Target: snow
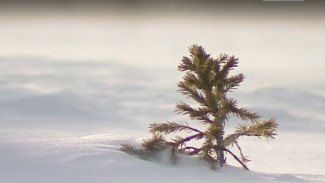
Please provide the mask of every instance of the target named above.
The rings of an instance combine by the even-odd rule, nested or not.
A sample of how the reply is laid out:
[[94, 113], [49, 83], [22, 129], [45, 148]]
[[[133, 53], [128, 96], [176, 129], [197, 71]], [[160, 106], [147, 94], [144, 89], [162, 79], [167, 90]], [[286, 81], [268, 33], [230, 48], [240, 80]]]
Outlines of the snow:
[[[69, 183], [110, 182], [114, 183], [127, 182], [224, 182], [325, 182], [325, 117], [323, 112], [325, 108], [324, 81], [324, 44], [325, 38], [321, 31], [316, 31], [322, 24], [316, 26], [313, 30], [297, 24], [284, 25], [274, 22], [259, 30], [255, 29], [256, 25], [245, 25], [238, 22], [242, 29], [238, 30], [226, 21], [217, 20], [224, 29], [219, 31], [220, 36], [211, 36], [216, 25], [209, 20], [201, 21], [198, 29], [190, 29], [190, 20], [177, 19], [172, 21], [163, 18], [156, 20], [143, 20], [139, 23], [127, 20], [99, 19], [80, 20], [71, 18], [61, 21], [57, 18], [48, 18], [51, 22], [40, 19], [15, 20], [17, 24], [12, 23], [0, 24], [0, 33], [6, 35], [0, 38], [0, 42], [8, 42], [7, 47], [2, 49], [0, 57], [0, 182], [9, 183], [65, 182]], [[239, 106], [246, 106], [268, 118], [275, 117], [279, 124], [278, 135], [274, 141], [267, 142], [260, 139], [244, 138], [239, 141], [243, 151], [252, 161], [247, 164], [251, 171], [244, 171], [237, 162], [227, 155], [228, 165], [214, 172], [203, 162], [195, 158], [182, 156], [179, 164], [173, 166], [168, 163], [167, 154], [162, 154], [160, 161], [144, 161], [119, 151], [120, 144], [127, 142], [138, 145], [143, 139], [150, 137], [147, 128], [151, 122], [188, 121], [187, 117], [174, 114], [175, 103], [185, 98], [176, 92], [177, 81], [181, 79], [181, 74], [175, 69], [182, 55], [187, 55], [186, 47], [193, 43], [201, 43], [214, 57], [220, 52], [235, 54], [240, 58], [239, 72], [243, 72], [247, 77], [243, 85], [231, 94], [238, 102]], [[308, 53], [301, 51], [301, 45], [318, 45]], [[227, 130], [233, 130], [239, 120], [233, 119], [227, 125]], [[314, 55], [313, 64], [307, 66], [305, 61], [309, 59], [310, 55]], [[227, 36], [243, 42], [228, 42]], [[194, 39], [192, 35], [203, 32], [199, 39]], [[299, 29], [283, 39], [281, 35]], [[283, 53], [282, 49], [290, 46], [288, 53]], [[274, 52], [281, 53], [274, 62]], [[22, 26], [28, 23], [29, 26], [22, 32]], [[112, 36], [120, 33], [121, 39]], [[270, 43], [270, 37], [276, 38]], [[85, 23], [90, 25], [83, 29]], [[183, 28], [189, 29], [185, 34]], [[272, 26], [279, 28], [270, 30]], [[278, 45], [278, 41], [284, 44]], [[260, 53], [253, 57], [256, 52]]]
[[195, 158], [191, 158], [183, 156], [177, 165], [172, 166], [165, 160], [154, 162], [144, 161], [128, 155], [119, 151], [120, 144], [127, 142], [136, 144], [142, 140], [134, 137], [103, 134], [82, 137], [66, 138], [30, 139], [2, 141], [1, 145], [2, 149], [1, 156], [1, 176], [3, 182], [150, 182], [153, 180], [156, 182], [211, 182], [215, 180], [226, 182], [325, 182], [324, 175], [307, 174], [271, 173], [262, 173], [254, 171], [246, 171], [241, 168], [227, 165], [227, 166], [216, 171], [209, 169], [207, 164]]
[[[2, 70], [1, 75], [2, 80], [0, 104], [2, 118], [1, 122], [0, 141], [1, 176], [3, 182], [138, 182], [148, 182], [154, 180], [158, 182], [211, 182], [219, 179], [225, 182], [290, 182], [325, 182], [325, 176], [323, 172], [325, 168], [324, 150], [325, 146], [322, 142], [325, 137], [322, 111], [324, 98], [318, 94], [305, 91], [294, 91], [284, 88], [277, 89], [271, 88], [258, 89], [251, 91], [247, 90], [236, 96], [242, 105], [252, 106], [255, 111], [260, 111], [263, 115], [276, 117], [280, 124], [277, 139], [268, 143], [259, 139], [241, 139], [240, 143], [243, 147], [244, 153], [249, 156], [252, 161], [248, 165], [251, 171], [244, 171], [239, 164], [228, 156], [229, 165], [217, 171], [210, 170], [206, 164], [195, 158], [182, 157], [180, 163], [175, 166], [170, 165], [166, 159], [167, 155], [162, 155], [162, 162], [150, 162], [141, 160], [119, 151], [120, 144], [127, 142], [137, 144], [151, 135], [147, 133], [147, 125], [152, 122], [170, 120], [186, 120], [186, 118], [178, 116], [173, 112], [174, 103], [183, 97], [175, 92], [176, 87], [167, 70], [158, 70], [152, 71], [108, 63], [104, 64], [92, 64], [82, 63], [70, 65], [66, 63], [57, 64], [52, 61], [36, 62], [32, 61], [3, 59], [1, 63], [3, 67], [13, 68], [18, 71], [13, 75], [10, 69]], [[308, 104], [312, 110], [299, 105], [304, 102], [302, 98], [315, 100], [315, 102]], [[34, 66], [43, 67], [40, 72], [31, 73]], [[229, 123], [229, 129], [233, 128], [236, 123]], [[86, 73], [80, 73], [79, 69], [85, 69]], [[168, 84], [161, 86], [155, 82], [159, 82]], [[274, 101], [266, 106], [263, 102]], [[118, 82], [131, 83], [125, 86]], [[159, 78], [164, 74], [167, 78]], [[300, 111], [305, 111], [303, 116]], [[25, 62], [29, 63], [27, 68]], [[150, 78], [144, 80], [140, 78]]]

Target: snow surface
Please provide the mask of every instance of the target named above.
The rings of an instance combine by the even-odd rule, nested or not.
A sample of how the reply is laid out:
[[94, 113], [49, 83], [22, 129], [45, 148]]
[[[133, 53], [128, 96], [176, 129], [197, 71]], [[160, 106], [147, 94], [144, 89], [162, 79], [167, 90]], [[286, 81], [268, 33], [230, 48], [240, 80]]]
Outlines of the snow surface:
[[[232, 24], [220, 19], [203, 21], [176, 19], [172, 21], [162, 18], [137, 21], [108, 19], [89, 19], [83, 20], [54, 18], [50, 19], [42, 18], [8, 21], [11, 16], [3, 16], [2, 20], [7, 23], [0, 24], [1, 42], [7, 42], [6, 48], [1, 48], [0, 66], [0, 182], [11, 183], [64, 182], [68, 183], [111, 182], [196, 182], [325, 182], [325, 132], [324, 57], [325, 39], [323, 31], [319, 31], [322, 24], [315, 23], [314, 29], [295, 23], [284, 25], [280, 22], [248, 24], [238, 22]], [[196, 159], [182, 156], [180, 163], [175, 166], [170, 165], [163, 153], [160, 162], [151, 162], [138, 159], [119, 151], [120, 144], [127, 142], [137, 144], [151, 135], [147, 132], [148, 125], [153, 122], [178, 121], [187, 121], [187, 117], [174, 114], [175, 102], [185, 100], [177, 91], [176, 85], [182, 75], [175, 70], [181, 56], [187, 55], [186, 47], [193, 43], [207, 45], [207, 51], [216, 57], [219, 52], [234, 54], [240, 58], [239, 72], [243, 72], [247, 77], [242, 86], [230, 95], [238, 99], [239, 106], [246, 106], [268, 118], [275, 117], [279, 124], [278, 135], [274, 141], [266, 142], [259, 139], [244, 138], [239, 141], [245, 154], [252, 160], [248, 165], [251, 171], [244, 171], [238, 163], [228, 156], [229, 165], [217, 171], [210, 170], [206, 164]], [[234, 117], [227, 125], [227, 130], [233, 130], [238, 122]], [[308, 59], [313, 55], [313, 64], [305, 65]], [[191, 21], [199, 24], [198, 28], [192, 29]], [[262, 24], [266, 26], [257, 30], [255, 27]], [[314, 48], [303, 52], [302, 47]], [[202, 35], [197, 39], [192, 37], [198, 33]], [[242, 28], [234, 29], [235, 24]], [[224, 29], [216, 29], [218, 25]]]
[[[227, 166], [216, 171], [211, 171], [205, 163], [194, 158], [183, 157], [176, 166], [170, 166], [163, 155], [159, 163], [146, 161], [135, 158], [119, 151], [120, 144], [125, 142], [136, 143], [141, 139], [124, 136], [110, 135], [104, 134], [74, 138], [59, 138], [13, 140], [1, 142], [2, 151], [1, 154], [1, 174], [2, 182], [150, 182], [154, 180], [154, 182], [212, 182], [217, 180], [224, 182], [325, 182], [323, 175], [276, 173], [269, 174], [252, 171], [246, 171], [240, 168], [227, 165]], [[16, 153], [22, 151], [24, 153]]]

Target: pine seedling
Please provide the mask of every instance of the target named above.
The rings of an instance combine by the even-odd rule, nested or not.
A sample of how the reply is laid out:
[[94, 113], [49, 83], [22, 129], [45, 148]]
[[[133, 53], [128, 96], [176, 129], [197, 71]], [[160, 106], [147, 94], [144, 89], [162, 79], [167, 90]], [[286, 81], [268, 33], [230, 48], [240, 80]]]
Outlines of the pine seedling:
[[[261, 120], [260, 114], [252, 112], [248, 109], [238, 107], [236, 100], [227, 96], [229, 92], [237, 88], [244, 79], [244, 74], [229, 75], [231, 71], [238, 66], [238, 59], [233, 56], [229, 56], [225, 54], [221, 54], [216, 59], [207, 54], [203, 47], [196, 45], [189, 47], [190, 57], [184, 57], [177, 69], [185, 73], [183, 80], [178, 83], [179, 92], [189, 98], [193, 99], [198, 105], [198, 107], [194, 107], [184, 102], [180, 102], [176, 104], [176, 113], [184, 115], [188, 115], [192, 121], [202, 123], [206, 128], [201, 130], [192, 127], [187, 123], [168, 122], [162, 123], [154, 123], [149, 126], [150, 131], [153, 135], [152, 139], [142, 143], [143, 149], [138, 149], [129, 144], [123, 144], [121, 150], [130, 154], [136, 155], [144, 159], [149, 159], [155, 157], [157, 153], [168, 148], [171, 152], [171, 159], [174, 164], [177, 160], [177, 153], [197, 156], [206, 161], [210, 164], [212, 168], [221, 167], [226, 163], [225, 152], [229, 154], [241, 164], [243, 168], [248, 170], [247, 164], [248, 160], [243, 154], [238, 142], [239, 138], [245, 136], [252, 136], [269, 139], [273, 139], [276, 134], [276, 130], [277, 124], [274, 118], [267, 120]], [[225, 136], [225, 125], [230, 120], [230, 116], [235, 116], [246, 122], [246, 125], [240, 125], [232, 134]], [[186, 137], [176, 136], [168, 141], [163, 137], [169, 134], [177, 133], [183, 131], [192, 134]], [[200, 147], [188, 146], [188, 142], [201, 139], [202, 143]], [[239, 150], [240, 156], [235, 155], [229, 148], [234, 146]]]

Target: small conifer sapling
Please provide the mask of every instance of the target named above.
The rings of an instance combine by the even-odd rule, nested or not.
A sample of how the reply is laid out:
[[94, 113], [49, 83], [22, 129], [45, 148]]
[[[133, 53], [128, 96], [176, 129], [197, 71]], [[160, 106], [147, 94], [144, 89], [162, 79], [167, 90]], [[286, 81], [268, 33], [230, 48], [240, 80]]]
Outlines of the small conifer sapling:
[[[147, 160], [156, 157], [159, 152], [168, 148], [171, 153], [171, 161], [175, 163], [177, 160], [177, 153], [197, 156], [206, 161], [210, 164], [212, 168], [221, 167], [226, 163], [225, 154], [229, 154], [241, 164], [244, 169], [248, 169], [246, 164], [248, 160], [243, 154], [238, 142], [239, 138], [245, 136], [252, 136], [269, 139], [273, 139], [276, 134], [276, 130], [277, 124], [274, 118], [267, 120], [261, 120], [261, 116], [257, 113], [252, 112], [248, 109], [238, 107], [236, 100], [227, 96], [229, 92], [237, 88], [244, 79], [244, 74], [229, 75], [230, 71], [238, 66], [238, 59], [233, 56], [229, 56], [225, 54], [221, 54], [216, 59], [207, 54], [203, 47], [196, 45], [192, 45], [189, 49], [190, 57], [184, 57], [177, 69], [185, 73], [183, 80], [178, 83], [179, 92], [196, 102], [198, 107], [193, 107], [183, 101], [176, 104], [176, 113], [184, 115], [188, 115], [192, 121], [201, 123], [206, 129], [199, 129], [192, 127], [187, 123], [168, 122], [162, 123], [154, 123], [149, 126], [150, 131], [153, 135], [152, 139], [147, 140], [142, 143], [143, 148], [140, 149], [130, 144], [122, 144], [121, 150]], [[225, 136], [225, 124], [230, 121], [230, 116], [235, 116], [246, 122], [245, 125], [239, 125], [233, 133]], [[171, 140], [166, 140], [165, 136], [169, 134], [174, 134], [182, 131], [190, 132], [191, 135], [184, 137], [175, 135]], [[190, 146], [186, 144], [193, 140], [201, 140], [202, 144], [198, 147]], [[239, 157], [229, 149], [234, 146], [239, 150]]]

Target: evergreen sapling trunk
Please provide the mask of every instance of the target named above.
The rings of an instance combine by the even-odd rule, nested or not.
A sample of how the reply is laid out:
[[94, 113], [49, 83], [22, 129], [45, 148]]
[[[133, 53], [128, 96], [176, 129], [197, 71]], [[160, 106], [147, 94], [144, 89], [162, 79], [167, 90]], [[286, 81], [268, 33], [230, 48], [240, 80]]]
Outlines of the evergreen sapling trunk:
[[[238, 59], [233, 56], [222, 54], [216, 59], [212, 58], [201, 46], [195, 45], [189, 47], [190, 57], [184, 57], [177, 69], [185, 73], [183, 80], [178, 83], [179, 92], [198, 103], [200, 107], [193, 107], [183, 101], [176, 104], [176, 113], [184, 115], [189, 115], [190, 119], [196, 122], [202, 123], [206, 128], [202, 130], [191, 127], [188, 123], [167, 122], [163, 123], [154, 123], [149, 126], [150, 131], [153, 135], [152, 139], [142, 142], [143, 149], [139, 149], [129, 144], [122, 144], [121, 150], [130, 154], [136, 155], [144, 159], [154, 158], [162, 150], [169, 149], [171, 153], [171, 159], [174, 164], [177, 160], [177, 153], [197, 156], [206, 161], [210, 164], [212, 168], [221, 167], [226, 163], [225, 158], [225, 152], [234, 157], [244, 168], [248, 170], [246, 164], [248, 160], [243, 154], [238, 142], [239, 138], [245, 136], [255, 136], [260, 138], [273, 139], [276, 134], [277, 123], [274, 118], [267, 120], [261, 120], [261, 116], [257, 113], [250, 112], [247, 108], [242, 108], [238, 107], [236, 100], [228, 97], [227, 93], [237, 88], [244, 79], [244, 74], [239, 74], [230, 76], [229, 72], [238, 66]], [[251, 124], [245, 125], [239, 125], [233, 134], [225, 136], [225, 126], [228, 121], [230, 116], [235, 116]], [[169, 134], [182, 131], [190, 132], [192, 135], [186, 137], [176, 136], [168, 141], [163, 137]], [[188, 146], [187, 143], [193, 140], [204, 140], [200, 147]], [[229, 148], [234, 146], [238, 148], [240, 156], [236, 156]]]

